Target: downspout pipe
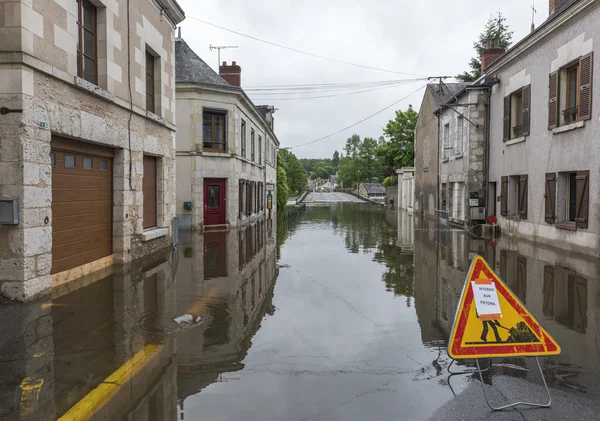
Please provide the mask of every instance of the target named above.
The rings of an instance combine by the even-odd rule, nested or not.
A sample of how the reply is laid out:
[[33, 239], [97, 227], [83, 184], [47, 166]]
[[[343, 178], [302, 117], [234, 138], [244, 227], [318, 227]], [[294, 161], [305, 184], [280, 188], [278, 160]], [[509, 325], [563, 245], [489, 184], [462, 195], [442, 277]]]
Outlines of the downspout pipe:
[[[486, 217], [486, 222], [489, 215], [490, 191], [489, 187], [490, 159], [490, 141], [491, 131], [490, 127], [491, 117], [491, 99], [492, 91], [491, 87], [487, 87], [486, 115], [485, 128], [486, 126], [484, 140], [485, 144], [484, 165], [484, 179], [485, 203], [484, 210]], [[495, 197], [491, 199], [495, 200]]]

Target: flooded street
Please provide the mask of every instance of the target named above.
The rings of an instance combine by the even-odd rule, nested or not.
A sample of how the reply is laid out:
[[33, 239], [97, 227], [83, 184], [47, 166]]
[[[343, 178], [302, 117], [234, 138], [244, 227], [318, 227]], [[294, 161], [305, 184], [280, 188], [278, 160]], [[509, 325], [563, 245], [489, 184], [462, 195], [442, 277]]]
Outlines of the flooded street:
[[[475, 239], [464, 232], [449, 229], [367, 203], [310, 204], [297, 220], [279, 224], [272, 232], [264, 222], [240, 231], [199, 234], [181, 233], [178, 250], [129, 265], [115, 267], [54, 292], [52, 299], [26, 305], [5, 303], [0, 305], [0, 419], [223, 420], [520, 420], [598, 419], [600, 408], [600, 285], [598, 260], [505, 237], [497, 241]], [[449, 375], [446, 343], [471, 259], [478, 254], [486, 259], [562, 347], [562, 355], [540, 360], [554, 400], [552, 409], [491, 412], [485, 404], [478, 375]], [[543, 401], [544, 389], [533, 359], [502, 359], [483, 379], [491, 400], [499, 404], [526, 399]], [[454, 370], [473, 368], [461, 362]]]

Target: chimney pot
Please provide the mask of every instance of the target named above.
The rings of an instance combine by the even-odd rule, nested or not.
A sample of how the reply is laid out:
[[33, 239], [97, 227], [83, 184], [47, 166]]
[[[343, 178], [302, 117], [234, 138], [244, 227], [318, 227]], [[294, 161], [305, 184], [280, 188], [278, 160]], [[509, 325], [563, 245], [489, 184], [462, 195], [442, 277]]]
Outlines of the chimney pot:
[[227, 62], [225, 61], [224, 60], [222, 66], [227, 66]]
[[232, 66], [236, 66], [236, 61], [233, 61], [232, 64]]

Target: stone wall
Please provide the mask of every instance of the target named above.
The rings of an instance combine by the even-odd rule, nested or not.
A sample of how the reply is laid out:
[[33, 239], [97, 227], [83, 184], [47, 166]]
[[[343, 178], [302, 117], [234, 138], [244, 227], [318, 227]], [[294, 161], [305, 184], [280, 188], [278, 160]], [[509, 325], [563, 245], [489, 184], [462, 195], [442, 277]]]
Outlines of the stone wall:
[[386, 190], [386, 197], [385, 202], [386, 206], [390, 206], [395, 209], [397, 209], [399, 204], [398, 199], [398, 188], [399, 187], [396, 186], [392, 187], [387, 187]]

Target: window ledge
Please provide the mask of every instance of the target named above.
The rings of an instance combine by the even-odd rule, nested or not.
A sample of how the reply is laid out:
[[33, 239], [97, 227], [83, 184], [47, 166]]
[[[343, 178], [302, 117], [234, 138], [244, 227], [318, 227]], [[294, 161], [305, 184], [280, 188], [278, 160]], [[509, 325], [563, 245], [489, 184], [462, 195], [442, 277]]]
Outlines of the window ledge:
[[165, 124], [165, 119], [158, 115], [149, 111], [147, 111], [146, 114], [147, 118], [151, 119], [162, 124]]
[[440, 161], [443, 163], [449, 162], [449, 158], [444, 158]]
[[560, 222], [555, 224], [556, 228], [559, 229], [571, 231], [577, 231], [577, 226], [575, 222], [569, 222]]
[[455, 160], [462, 159], [464, 156], [464, 154], [462, 153], [458, 154], [457, 154], [452, 158]]
[[74, 80], [75, 85], [91, 93], [113, 102], [115, 98], [113, 94], [107, 91], [92, 83], [88, 82], [88, 81], [75, 75]]
[[449, 217], [448, 220], [454, 224], [463, 226], [465, 225], [465, 221], [460, 219], [457, 219], [453, 217]]
[[424, 173], [429, 172], [429, 168], [427, 167], [428, 168], [424, 168], [423, 171]]
[[142, 234], [142, 242], [145, 242], [153, 240], [159, 238], [167, 236], [169, 232], [169, 228], [150, 228], [152, 229], [145, 230]]
[[582, 128], [585, 126], [585, 121], [582, 120], [574, 123], [555, 128], [552, 131], [554, 135]]
[[507, 146], [516, 144], [521, 143], [526, 141], [526, 136], [522, 136], [522, 137], [512, 139], [505, 142], [505, 143]]
[[223, 152], [216, 152], [202, 151], [200, 154], [203, 156], [209, 157], [213, 157], [228, 158], [232, 157], [232, 154]]
[[505, 217], [506, 219], [518, 222], [523, 220], [520, 215], [509, 215]]

